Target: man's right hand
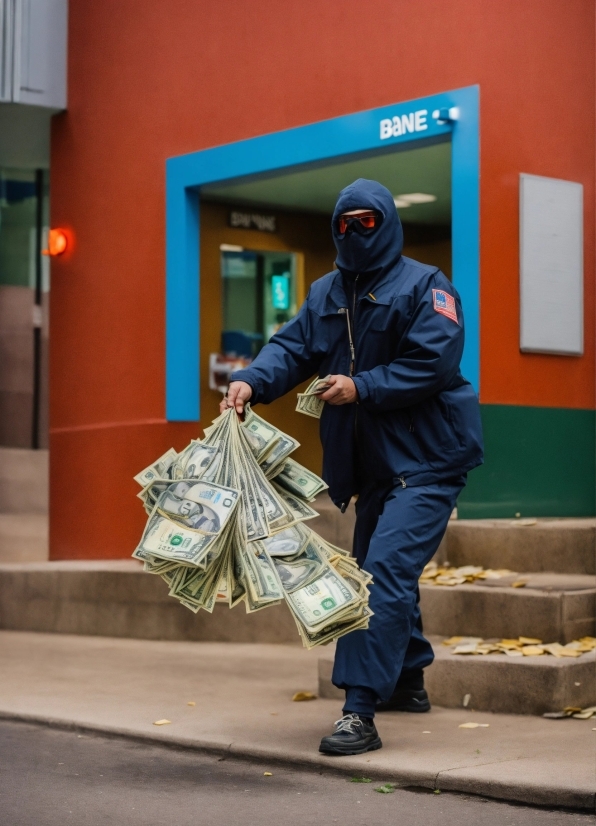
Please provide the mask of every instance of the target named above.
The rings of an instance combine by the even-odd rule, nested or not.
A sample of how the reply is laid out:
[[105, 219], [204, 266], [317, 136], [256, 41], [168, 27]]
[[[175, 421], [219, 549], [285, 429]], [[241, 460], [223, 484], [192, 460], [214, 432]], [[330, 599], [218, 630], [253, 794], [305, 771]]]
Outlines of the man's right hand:
[[220, 404], [220, 413], [223, 413], [230, 408], [235, 407], [237, 415], [242, 417], [245, 403], [249, 401], [252, 395], [252, 388], [248, 383], [241, 381], [234, 381], [229, 386], [227, 394], [222, 400]]

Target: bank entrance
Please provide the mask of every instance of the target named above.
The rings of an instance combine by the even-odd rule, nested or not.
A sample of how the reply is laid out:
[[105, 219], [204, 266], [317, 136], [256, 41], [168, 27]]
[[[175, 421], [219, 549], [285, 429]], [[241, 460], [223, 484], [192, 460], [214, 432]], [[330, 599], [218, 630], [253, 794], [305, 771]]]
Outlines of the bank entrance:
[[[440, 268], [452, 278], [451, 140], [443, 140], [339, 160], [330, 164], [204, 186], [201, 190], [200, 211], [200, 288], [201, 418], [204, 424], [214, 417], [231, 371], [250, 362], [273, 334], [297, 312], [312, 282], [334, 268], [335, 249], [331, 235], [331, 216], [340, 190], [360, 177], [377, 180], [391, 190], [404, 227], [404, 254]], [[268, 407], [267, 418], [282, 429], [290, 430], [303, 445], [297, 459], [320, 471], [321, 458], [316, 421], [294, 414], [295, 394], [289, 394]]]

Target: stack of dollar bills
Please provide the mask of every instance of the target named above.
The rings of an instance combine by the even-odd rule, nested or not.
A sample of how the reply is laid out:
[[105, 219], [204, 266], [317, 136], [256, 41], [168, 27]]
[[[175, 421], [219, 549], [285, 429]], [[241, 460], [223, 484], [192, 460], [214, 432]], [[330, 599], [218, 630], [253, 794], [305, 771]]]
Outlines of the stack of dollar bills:
[[149, 517], [140, 542], [132, 557], [143, 561], [145, 571], [162, 576], [169, 588], [169, 594], [195, 613], [202, 608], [212, 613], [216, 602], [226, 602], [231, 608], [243, 601], [248, 614], [286, 600], [306, 648], [327, 643], [355, 629], [367, 627], [371, 612], [368, 606], [370, 575], [359, 568], [348, 552], [330, 544], [305, 524], [319, 514], [309, 505], [326, 486], [322, 479], [289, 457], [300, 444], [259, 416], [248, 405], [243, 423], [232, 408], [221, 415], [205, 431], [205, 439], [193, 441], [179, 454], [173, 448], [134, 478], [143, 488], [138, 495]]
[[329, 375], [324, 378], [315, 378], [309, 385], [303, 393], [297, 393], [297, 400], [296, 411], [308, 416], [319, 419], [321, 416], [325, 402], [318, 396], [329, 388], [329, 379], [332, 377]]

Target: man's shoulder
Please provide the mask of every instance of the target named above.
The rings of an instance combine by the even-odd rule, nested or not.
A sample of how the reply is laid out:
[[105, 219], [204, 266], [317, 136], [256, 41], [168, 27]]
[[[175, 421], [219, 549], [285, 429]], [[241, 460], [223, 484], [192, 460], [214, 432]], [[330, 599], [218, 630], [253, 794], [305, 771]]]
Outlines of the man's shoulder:
[[313, 295], [323, 295], [327, 293], [338, 275], [340, 274], [338, 269], [335, 269], [317, 279], [311, 284], [310, 290]]
[[402, 256], [403, 267], [401, 275], [401, 281], [408, 292], [418, 292], [423, 291], [431, 287], [436, 287], [440, 289], [445, 289], [450, 292], [453, 290], [451, 283], [444, 273], [436, 265], [426, 264], [406, 256]]
[[309, 293], [307, 298], [309, 307], [317, 312], [322, 312], [326, 304], [326, 300], [333, 287], [338, 276], [340, 275], [339, 270], [335, 269], [314, 281], [310, 286]]

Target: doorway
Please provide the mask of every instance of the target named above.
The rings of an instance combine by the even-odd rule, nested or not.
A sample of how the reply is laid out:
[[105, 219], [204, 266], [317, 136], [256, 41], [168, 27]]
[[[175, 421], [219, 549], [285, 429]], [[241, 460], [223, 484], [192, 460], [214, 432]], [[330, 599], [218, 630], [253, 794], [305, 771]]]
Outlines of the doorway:
[[[166, 414], [169, 421], [208, 420], [199, 389], [204, 379], [203, 327], [199, 338], [199, 305], [201, 322], [213, 325], [214, 312], [203, 311], [203, 302], [211, 293], [212, 270], [207, 262], [212, 253], [205, 249], [204, 204], [251, 204], [274, 209], [323, 222], [329, 250], [329, 215], [340, 188], [360, 176], [388, 183], [373, 168], [389, 158], [411, 157], [410, 150], [442, 147], [449, 157], [450, 198], [444, 200], [428, 186], [406, 186], [407, 164], [399, 181], [389, 186], [407, 227], [405, 253], [442, 267], [460, 293], [466, 316], [466, 344], [462, 361], [463, 372], [478, 389], [479, 367], [479, 88], [472, 86], [381, 108], [360, 112], [169, 159], [167, 163], [167, 257]], [[305, 285], [333, 268], [334, 249], [327, 253], [328, 263], [316, 272], [305, 264]], [[342, 186], [327, 186], [340, 169], [351, 172]], [[435, 218], [442, 205], [450, 211], [450, 225]], [[245, 241], [236, 243], [250, 249], [265, 248]], [[276, 245], [300, 251], [299, 243], [287, 247], [285, 241]], [[419, 252], [422, 245], [432, 256]], [[217, 269], [219, 277], [219, 254], [217, 250]], [[431, 168], [423, 164], [418, 171]]]

